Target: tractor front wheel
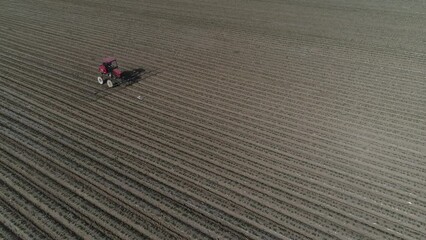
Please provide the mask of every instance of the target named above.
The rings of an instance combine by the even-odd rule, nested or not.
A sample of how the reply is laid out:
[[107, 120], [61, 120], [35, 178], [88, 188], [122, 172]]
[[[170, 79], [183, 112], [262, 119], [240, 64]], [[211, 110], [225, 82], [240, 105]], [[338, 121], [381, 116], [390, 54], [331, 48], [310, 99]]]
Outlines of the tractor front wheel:
[[100, 76], [99, 75], [97, 79], [99, 83], [99, 84], [103, 85], [105, 83], [103, 78]]
[[111, 88], [115, 85], [114, 84], [112, 80], [110, 79], [108, 79], [107, 82], [107, 86]]

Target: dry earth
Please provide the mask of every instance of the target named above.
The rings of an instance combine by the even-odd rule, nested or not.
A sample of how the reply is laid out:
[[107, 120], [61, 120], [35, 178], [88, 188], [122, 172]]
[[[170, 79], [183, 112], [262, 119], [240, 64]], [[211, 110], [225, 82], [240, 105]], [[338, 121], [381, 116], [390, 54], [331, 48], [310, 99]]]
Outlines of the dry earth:
[[[248, 0], [120, 1], [11, 0], [0, 2], [0, 238], [7, 239], [145, 239], [426, 239], [426, 86], [425, 82], [426, 50], [426, 3], [422, 1], [277, 0], [263, 1]], [[96, 83], [97, 67], [102, 57], [114, 55], [124, 70], [143, 69], [136, 81], [110, 89]]]

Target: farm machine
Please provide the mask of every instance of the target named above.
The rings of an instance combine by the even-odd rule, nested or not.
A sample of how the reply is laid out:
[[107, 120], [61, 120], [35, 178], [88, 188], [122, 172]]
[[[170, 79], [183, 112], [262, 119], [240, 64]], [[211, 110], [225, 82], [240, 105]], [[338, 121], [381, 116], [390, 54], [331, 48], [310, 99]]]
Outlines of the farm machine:
[[98, 69], [100, 74], [97, 79], [100, 84], [102, 85], [106, 83], [109, 88], [113, 87], [121, 83], [123, 75], [122, 72], [118, 67], [118, 65], [116, 59], [112, 57], [107, 57], [109, 58], [104, 58], [102, 63], [99, 67]]

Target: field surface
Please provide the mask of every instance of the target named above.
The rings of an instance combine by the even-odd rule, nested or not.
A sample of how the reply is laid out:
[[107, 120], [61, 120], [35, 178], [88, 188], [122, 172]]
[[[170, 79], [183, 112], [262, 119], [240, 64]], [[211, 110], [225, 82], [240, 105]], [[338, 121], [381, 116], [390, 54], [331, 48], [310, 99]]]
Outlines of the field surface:
[[[0, 3], [0, 239], [343, 239], [426, 239], [426, 41], [426, 5], [424, 1], [334, 0], [243, 0], [119, 1], [9, 0]], [[116, 56], [121, 68], [134, 74], [133, 80], [111, 89], [96, 82], [97, 68], [104, 56]]]

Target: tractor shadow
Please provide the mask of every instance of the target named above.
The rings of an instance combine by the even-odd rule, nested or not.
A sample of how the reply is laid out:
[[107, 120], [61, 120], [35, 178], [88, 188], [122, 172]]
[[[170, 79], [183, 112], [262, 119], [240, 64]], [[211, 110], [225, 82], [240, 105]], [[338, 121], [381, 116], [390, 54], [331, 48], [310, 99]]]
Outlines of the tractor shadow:
[[142, 68], [138, 68], [138, 69], [123, 71], [122, 73], [122, 77], [121, 84], [119, 85], [125, 86], [129, 86], [140, 81], [142, 78], [142, 77], [146, 72], [146, 70]]

